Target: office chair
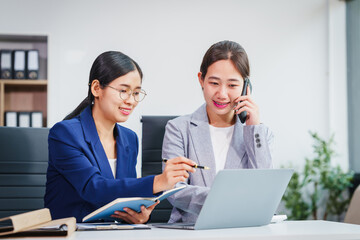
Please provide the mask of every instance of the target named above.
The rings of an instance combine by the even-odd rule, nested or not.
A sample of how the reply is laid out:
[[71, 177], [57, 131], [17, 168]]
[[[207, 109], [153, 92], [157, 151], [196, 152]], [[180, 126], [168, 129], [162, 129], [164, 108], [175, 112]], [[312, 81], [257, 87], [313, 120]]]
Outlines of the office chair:
[[354, 192], [348, 209], [346, 213], [344, 221], [345, 223], [358, 224], [360, 225], [360, 185], [359, 185]]
[[[161, 156], [162, 150], [162, 145], [165, 131], [165, 127], [168, 121], [176, 117], [177, 116], [142, 116], [141, 120], [142, 124], [142, 176], [154, 175], [162, 173], [162, 160]], [[172, 205], [166, 200], [164, 200], [154, 209], [151, 215], [151, 220], [148, 222], [155, 223], [166, 223], [169, 219], [172, 209]]]
[[45, 128], [0, 127], [0, 218], [33, 210], [43, 208], [44, 206], [43, 199], [45, 191], [46, 175], [48, 160], [48, 143], [47, 141], [49, 129]]

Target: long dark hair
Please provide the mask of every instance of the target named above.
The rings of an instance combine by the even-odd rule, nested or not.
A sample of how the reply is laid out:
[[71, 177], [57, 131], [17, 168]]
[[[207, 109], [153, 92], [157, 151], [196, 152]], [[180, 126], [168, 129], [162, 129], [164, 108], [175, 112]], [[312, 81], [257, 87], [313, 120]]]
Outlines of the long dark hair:
[[143, 75], [141, 70], [138, 64], [132, 59], [128, 56], [120, 52], [114, 51], [108, 51], [99, 55], [95, 60], [91, 68], [90, 73], [88, 87], [88, 95], [78, 106], [78, 107], [65, 117], [64, 120], [72, 119], [80, 114], [87, 106], [91, 105], [94, 100], [94, 97], [91, 91], [91, 85], [92, 81], [96, 79], [100, 82], [100, 86], [104, 87], [115, 79], [127, 74], [132, 71], [137, 70], [142, 80]]
[[214, 44], [209, 48], [205, 54], [200, 68], [200, 72], [202, 73], [202, 79], [204, 79], [207, 72], [209, 66], [215, 62], [221, 60], [226, 60], [230, 59], [233, 63], [244, 79], [250, 75], [250, 71], [249, 62], [247, 54], [242, 46], [235, 42], [226, 40]]

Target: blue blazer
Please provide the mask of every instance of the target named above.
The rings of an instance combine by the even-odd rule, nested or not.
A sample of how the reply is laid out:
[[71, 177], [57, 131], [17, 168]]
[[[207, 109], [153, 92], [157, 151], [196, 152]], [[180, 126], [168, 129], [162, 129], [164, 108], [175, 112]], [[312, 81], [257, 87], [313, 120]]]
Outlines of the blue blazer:
[[116, 173], [116, 179], [114, 179], [106, 154], [100, 141], [92, 115], [91, 107], [89, 106], [77, 117], [57, 123], [50, 130], [48, 139], [49, 151], [49, 163], [47, 173], [46, 191], [44, 199], [45, 207], [49, 208], [53, 219], [75, 216], [78, 222], [81, 222], [83, 217], [100, 207], [119, 197], [152, 197], [154, 176], [149, 176], [142, 178], [137, 178], [136, 171], [136, 167], [138, 151], [138, 139], [136, 134], [129, 129], [116, 124], [114, 131], [114, 135], [116, 138], [117, 160]]

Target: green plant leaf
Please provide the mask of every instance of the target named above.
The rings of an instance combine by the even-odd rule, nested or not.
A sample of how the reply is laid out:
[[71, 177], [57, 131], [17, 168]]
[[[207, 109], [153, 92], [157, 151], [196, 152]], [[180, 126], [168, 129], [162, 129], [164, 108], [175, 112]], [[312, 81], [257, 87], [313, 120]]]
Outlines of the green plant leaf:
[[335, 153], [332, 147], [334, 143], [334, 133], [327, 141], [319, 137], [318, 133], [310, 132], [310, 134], [314, 141], [313, 147], [314, 157], [312, 158], [305, 158], [305, 163], [302, 171], [295, 171], [286, 191], [282, 199], [286, 208], [290, 211], [287, 218], [298, 220], [308, 219], [311, 214], [314, 219], [318, 219], [318, 213], [321, 201], [325, 201], [325, 208], [323, 216], [324, 220], [330, 215], [336, 216], [339, 220], [341, 215], [346, 210], [350, 200], [346, 190], [352, 186], [353, 172], [345, 172], [338, 166], [331, 166], [331, 160]]

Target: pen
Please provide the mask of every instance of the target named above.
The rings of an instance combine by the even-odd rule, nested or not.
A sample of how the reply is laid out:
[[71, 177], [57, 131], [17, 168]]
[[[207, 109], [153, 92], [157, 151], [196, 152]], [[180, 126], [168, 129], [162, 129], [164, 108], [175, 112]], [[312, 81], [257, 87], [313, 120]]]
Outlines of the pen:
[[[195, 164], [195, 165], [191, 167], [201, 169], [207, 170], [211, 169], [210, 168], [206, 166], [202, 166]], [[162, 159], [165, 164], [167, 161], [167, 159]]]

